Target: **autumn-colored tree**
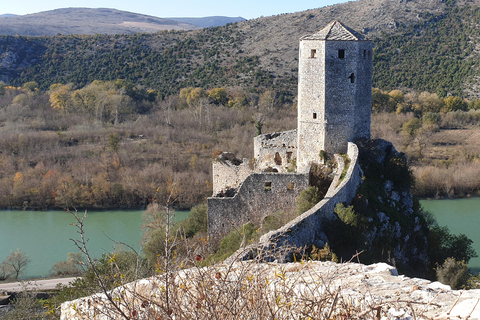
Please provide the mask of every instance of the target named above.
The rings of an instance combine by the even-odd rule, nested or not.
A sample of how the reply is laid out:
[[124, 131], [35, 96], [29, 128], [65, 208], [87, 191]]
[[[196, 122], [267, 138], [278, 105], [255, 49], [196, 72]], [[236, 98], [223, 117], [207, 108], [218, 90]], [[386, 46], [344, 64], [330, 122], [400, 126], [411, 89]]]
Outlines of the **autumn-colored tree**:
[[51, 106], [55, 109], [61, 110], [65, 113], [69, 112], [73, 106], [73, 101], [71, 95], [71, 85], [57, 84], [53, 84], [50, 88], [50, 100]]
[[372, 107], [373, 111], [378, 112], [386, 111], [389, 112], [395, 111], [391, 108], [390, 102], [391, 98], [389, 94], [377, 88], [373, 88], [372, 91]]
[[214, 88], [209, 91], [208, 92], [208, 97], [212, 103], [216, 104], [225, 105], [228, 103], [228, 97], [227, 92], [225, 88]]
[[72, 97], [73, 101], [78, 108], [86, 111], [92, 115], [98, 120], [104, 122], [112, 122], [116, 124], [119, 122], [119, 116], [128, 110], [128, 103], [132, 100], [126, 93], [125, 87], [119, 86], [116, 82], [95, 80], [90, 84], [80, 89], [73, 92]]
[[450, 96], [443, 99], [444, 104], [441, 110], [442, 114], [443, 113], [460, 110], [464, 111], [468, 110], [468, 104], [462, 99], [458, 97], [454, 96]]
[[437, 94], [436, 93], [422, 92], [418, 97], [418, 104], [416, 110], [422, 113], [429, 112], [440, 112], [441, 109], [443, 105], [443, 100], [439, 98]]

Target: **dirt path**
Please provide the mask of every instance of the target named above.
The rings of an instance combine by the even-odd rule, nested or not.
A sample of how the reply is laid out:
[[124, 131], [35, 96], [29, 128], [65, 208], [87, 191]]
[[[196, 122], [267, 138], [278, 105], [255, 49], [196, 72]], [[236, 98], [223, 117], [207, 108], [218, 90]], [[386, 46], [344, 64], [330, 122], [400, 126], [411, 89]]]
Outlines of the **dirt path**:
[[61, 278], [41, 280], [36, 280], [20, 282], [16, 282], [0, 284], [0, 291], [11, 292], [15, 292], [24, 291], [25, 289], [30, 290], [49, 290], [54, 289], [58, 284], [67, 285], [72, 282], [77, 278], [75, 277], [68, 278]]

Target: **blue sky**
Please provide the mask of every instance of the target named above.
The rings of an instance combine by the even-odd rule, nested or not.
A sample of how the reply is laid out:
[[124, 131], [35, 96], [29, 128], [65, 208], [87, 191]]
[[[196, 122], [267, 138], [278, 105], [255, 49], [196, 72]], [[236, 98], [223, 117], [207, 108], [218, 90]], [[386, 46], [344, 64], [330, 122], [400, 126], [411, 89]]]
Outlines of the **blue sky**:
[[245, 18], [250, 19], [262, 16], [269, 16], [284, 13], [289, 13], [327, 6], [337, 3], [346, 2], [346, 0], [251, 0], [243, 0], [239, 1], [225, 0], [127, 0], [23, 0], [18, 2], [10, 0], [0, 0], [0, 14], [4, 14], [8, 13], [21, 15], [67, 7], [112, 8], [144, 14], [160, 17], [199, 17], [219, 15], [226, 16], [241, 16]]

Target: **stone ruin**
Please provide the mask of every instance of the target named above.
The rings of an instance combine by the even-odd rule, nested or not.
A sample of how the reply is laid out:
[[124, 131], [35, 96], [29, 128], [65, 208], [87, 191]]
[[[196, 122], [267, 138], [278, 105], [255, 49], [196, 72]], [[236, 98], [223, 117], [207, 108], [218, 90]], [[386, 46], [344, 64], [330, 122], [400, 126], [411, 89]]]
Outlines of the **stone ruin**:
[[[238, 159], [231, 153], [223, 153], [213, 162], [213, 196], [208, 199], [208, 237], [215, 242], [230, 232], [233, 228], [237, 228], [249, 222], [259, 225], [264, 218], [280, 210], [295, 210], [299, 193], [309, 186], [309, 173], [312, 164], [320, 164], [324, 162], [320, 153], [329, 155], [333, 159], [333, 155], [339, 153], [347, 153], [348, 144], [358, 139], [370, 138], [372, 69], [372, 43], [362, 35], [337, 21], [333, 21], [317, 33], [300, 38], [298, 88], [298, 127], [294, 130], [264, 134], [254, 137], [254, 160]], [[342, 198], [345, 203], [352, 200]], [[358, 185], [357, 178], [354, 184]]]

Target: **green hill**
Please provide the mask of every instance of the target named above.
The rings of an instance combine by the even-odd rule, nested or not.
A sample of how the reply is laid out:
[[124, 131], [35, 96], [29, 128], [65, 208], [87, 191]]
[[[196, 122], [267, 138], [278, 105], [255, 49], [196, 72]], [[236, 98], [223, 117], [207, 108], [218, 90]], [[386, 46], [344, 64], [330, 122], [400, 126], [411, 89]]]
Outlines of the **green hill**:
[[0, 37], [0, 79], [8, 84], [18, 86], [29, 81], [37, 81], [44, 90], [54, 83], [72, 83], [76, 86], [82, 86], [94, 80], [113, 80], [121, 78], [157, 90], [164, 96], [179, 92], [180, 88], [190, 86], [208, 87], [225, 86], [270, 87], [291, 97], [296, 93], [298, 42], [300, 36], [316, 31], [335, 18], [356, 29], [362, 31], [375, 42], [374, 61], [374, 86], [384, 89], [405, 88], [467, 96], [477, 96], [477, 89], [474, 76], [479, 59], [475, 53], [479, 38], [476, 22], [480, 15], [480, 8], [475, 1], [426, 1], [361, 0], [302, 12], [255, 19], [225, 26], [193, 31], [164, 31], [153, 34], [113, 35], [81, 35], [45, 37]]

